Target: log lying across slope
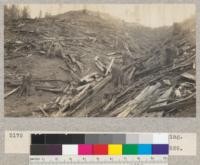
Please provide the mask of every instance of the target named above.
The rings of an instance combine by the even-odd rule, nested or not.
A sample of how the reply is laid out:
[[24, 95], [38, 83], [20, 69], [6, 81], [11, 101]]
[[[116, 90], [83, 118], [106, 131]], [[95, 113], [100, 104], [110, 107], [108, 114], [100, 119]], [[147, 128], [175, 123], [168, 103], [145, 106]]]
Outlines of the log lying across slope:
[[[21, 100], [34, 97], [42, 97], [46, 94], [53, 94], [52, 99], [33, 108], [26, 107], [28, 112], [18, 110], [10, 112], [6, 112], [7, 116], [25, 116], [30, 115], [50, 117], [129, 117], [152, 116], [158, 114], [161, 116], [170, 116], [187, 111], [192, 113], [192, 108], [195, 108], [196, 99], [195, 95], [196, 91], [195, 64], [196, 49], [195, 40], [195, 19], [193, 18], [172, 26], [153, 29], [132, 23], [127, 23], [104, 15], [104, 16], [93, 12], [74, 11], [48, 18], [34, 19], [21, 19], [6, 23], [5, 30], [5, 86], [6, 90], [5, 99], [8, 106], [12, 104], [14, 100], [17, 105], [19, 103], [14, 98]], [[28, 85], [24, 84], [23, 77], [28, 65], [22, 61], [30, 62], [28, 68], [32, 68], [32, 62], [28, 61], [31, 57], [35, 62], [39, 56], [50, 61], [60, 60], [60, 64], [55, 72], [55, 77], [52, 78], [52, 73], [47, 73], [43, 79], [35, 72]], [[21, 93], [26, 93], [30, 87], [31, 96], [19, 95], [19, 88], [24, 86]], [[55, 78], [59, 72], [67, 76], [66, 80]], [[20, 66], [15, 64], [20, 62]]]

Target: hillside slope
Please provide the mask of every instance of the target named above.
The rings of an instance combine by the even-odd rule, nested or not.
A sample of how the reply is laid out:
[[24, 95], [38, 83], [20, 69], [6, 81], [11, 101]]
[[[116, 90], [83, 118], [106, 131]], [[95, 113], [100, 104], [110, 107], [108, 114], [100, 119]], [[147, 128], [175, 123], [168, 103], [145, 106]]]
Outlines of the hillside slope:
[[[179, 99], [176, 92], [184, 81], [180, 80], [180, 75], [188, 71], [194, 72], [193, 65], [195, 57], [195, 23], [194, 19], [188, 20], [180, 24], [175, 24], [171, 27], [165, 27], [153, 29], [132, 23], [127, 23], [103, 14], [82, 10], [84, 11], [73, 11], [47, 18], [35, 19], [21, 19], [5, 23], [5, 52], [4, 56], [5, 62], [5, 93], [6, 93], [17, 87], [22, 87], [24, 83], [24, 77], [31, 73], [30, 96], [24, 96], [22, 91], [14, 94], [5, 99], [5, 111], [7, 116], [22, 116], [26, 115], [47, 116], [117, 116], [121, 117], [161, 115], [162, 116], [170, 116], [169, 110], [149, 113], [148, 110], [155, 101], [169, 88], [173, 88], [173, 92], [169, 93], [171, 98], [168, 103], [188, 97], [189, 94], [184, 95], [179, 91], [181, 94]], [[159, 90], [154, 99], [145, 104], [140, 113], [134, 114], [132, 109], [127, 105], [135, 104], [132, 102], [145, 87], [154, 85], [154, 83], [159, 83]], [[180, 111], [180, 107], [173, 110], [173, 115], [182, 116], [195, 116], [195, 104], [192, 108]], [[170, 61], [174, 61], [169, 65], [166, 63], [168, 56], [166, 52], [166, 48], [176, 50], [175, 57]], [[188, 88], [191, 93], [196, 92], [193, 86]], [[167, 85], [162, 82], [171, 82]], [[127, 111], [126, 115], [120, 113]], [[120, 83], [116, 83], [119, 79]]]

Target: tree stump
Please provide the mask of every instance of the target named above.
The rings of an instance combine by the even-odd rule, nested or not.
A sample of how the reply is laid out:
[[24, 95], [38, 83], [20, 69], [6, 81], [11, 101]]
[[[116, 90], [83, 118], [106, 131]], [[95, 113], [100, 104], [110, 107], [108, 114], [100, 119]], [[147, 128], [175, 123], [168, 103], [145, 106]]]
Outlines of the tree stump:
[[30, 96], [31, 87], [31, 83], [32, 77], [31, 73], [27, 73], [26, 75], [23, 75], [22, 83], [19, 90], [19, 96], [24, 96], [22, 95], [26, 96]]

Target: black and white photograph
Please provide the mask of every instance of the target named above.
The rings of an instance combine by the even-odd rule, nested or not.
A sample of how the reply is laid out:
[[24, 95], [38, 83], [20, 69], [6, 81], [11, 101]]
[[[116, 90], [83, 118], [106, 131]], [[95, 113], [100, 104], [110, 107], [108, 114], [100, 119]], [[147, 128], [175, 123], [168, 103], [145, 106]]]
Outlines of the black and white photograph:
[[38, 118], [45, 117], [114, 117], [125, 118], [144, 117], [167, 118], [196, 117], [196, 13], [194, 4], [72, 4], [61, 4], [8, 4], [4, 6], [4, 116], [9, 117], [34, 117]]

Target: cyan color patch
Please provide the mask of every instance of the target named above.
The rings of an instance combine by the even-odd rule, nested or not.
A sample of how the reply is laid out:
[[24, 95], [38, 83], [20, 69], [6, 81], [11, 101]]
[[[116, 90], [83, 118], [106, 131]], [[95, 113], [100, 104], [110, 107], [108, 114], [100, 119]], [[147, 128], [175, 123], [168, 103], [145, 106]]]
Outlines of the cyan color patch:
[[152, 153], [152, 145], [150, 144], [138, 144], [138, 155], [151, 155]]

